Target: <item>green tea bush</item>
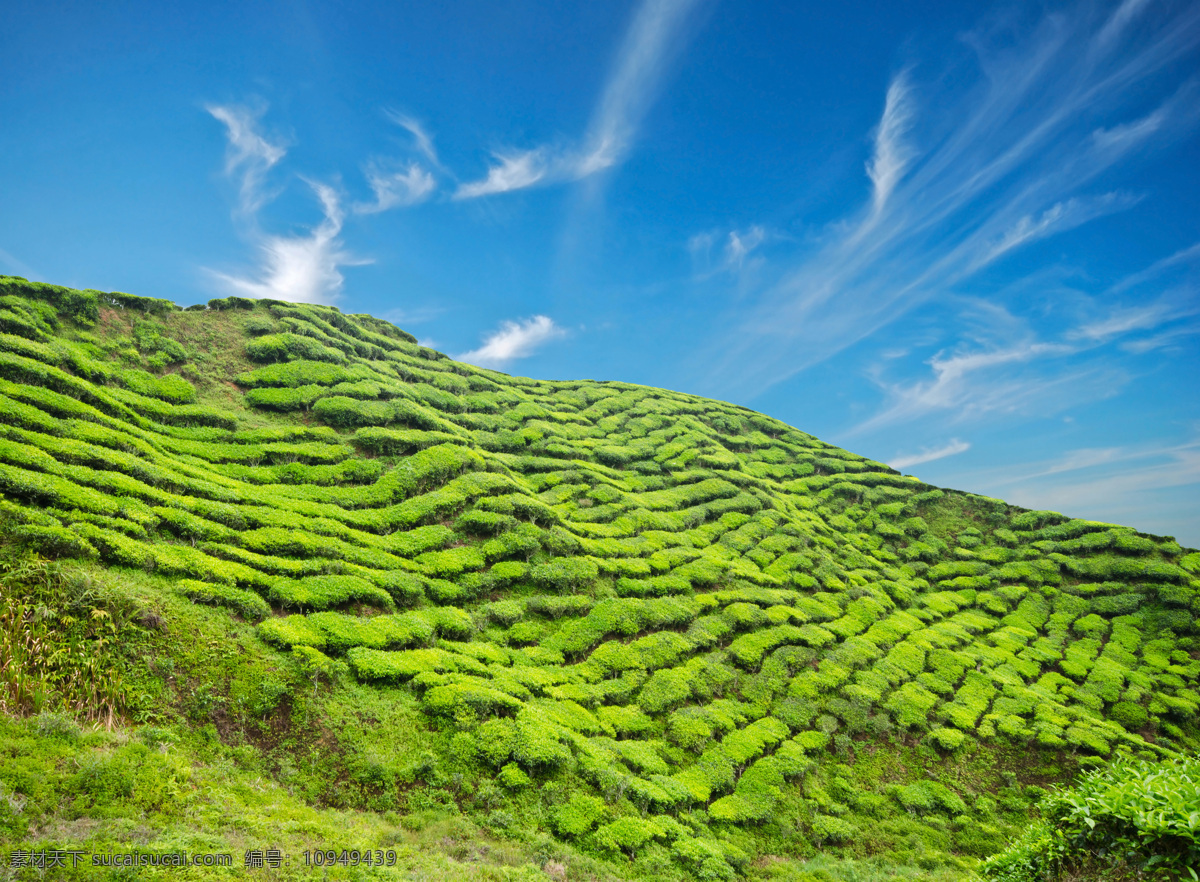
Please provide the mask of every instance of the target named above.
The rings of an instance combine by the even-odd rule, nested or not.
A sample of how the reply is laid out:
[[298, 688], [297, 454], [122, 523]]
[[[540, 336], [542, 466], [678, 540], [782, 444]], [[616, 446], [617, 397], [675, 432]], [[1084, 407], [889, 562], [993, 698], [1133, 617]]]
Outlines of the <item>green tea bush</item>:
[[844, 819], [834, 816], [821, 814], [815, 816], [811, 824], [811, 830], [814, 842], [820, 845], [840, 845], [854, 840], [859, 834], [858, 828], [852, 823]]
[[373, 580], [375, 584], [388, 593], [398, 606], [414, 606], [425, 597], [425, 580], [415, 574], [400, 570], [393, 570], [374, 575]]
[[394, 603], [391, 596], [387, 591], [364, 579], [353, 576], [312, 576], [304, 578], [279, 580], [270, 586], [269, 599], [287, 607], [317, 609], [325, 609], [353, 601], [371, 603], [387, 608], [394, 608]]
[[189, 404], [196, 400], [196, 389], [185, 379], [175, 374], [169, 374], [157, 377], [140, 370], [127, 370], [120, 373], [121, 382], [129, 389], [142, 395], [160, 399], [175, 404]]
[[905, 727], [917, 727], [925, 725], [929, 712], [939, 703], [936, 696], [915, 682], [910, 681], [905, 683], [889, 696], [883, 705], [893, 713], [898, 724]]
[[318, 399], [313, 406], [313, 412], [326, 423], [337, 428], [352, 428], [360, 426], [374, 426], [385, 425], [393, 420], [396, 412], [395, 406], [389, 402], [373, 401], [366, 401], [345, 396], [331, 396]]
[[692, 694], [691, 679], [684, 670], [676, 668], [655, 671], [637, 697], [637, 705], [647, 713], [653, 715], [661, 713], [681, 704], [690, 698]]
[[10, 535], [16, 543], [32, 548], [41, 554], [58, 558], [94, 558], [100, 555], [97, 549], [86, 539], [76, 532], [61, 526], [50, 524], [22, 524], [12, 528]]
[[585, 558], [568, 558], [564, 557], [551, 560], [533, 567], [530, 572], [530, 576], [534, 583], [545, 590], [552, 590], [565, 593], [578, 591], [590, 585], [599, 575], [599, 570], [595, 563]]
[[221, 584], [200, 582], [195, 580], [182, 580], [177, 583], [177, 587], [180, 592], [194, 601], [225, 606], [234, 610], [245, 618], [256, 621], [266, 618], [271, 612], [270, 607], [262, 597], [253, 592]]
[[600, 798], [583, 794], [574, 794], [567, 803], [559, 807], [555, 813], [553, 822], [556, 830], [563, 836], [581, 836], [591, 831], [605, 815], [605, 803]]
[[599, 828], [594, 835], [595, 840], [600, 847], [609, 851], [634, 853], [653, 839], [664, 835], [664, 829], [652, 820], [633, 817], [622, 817]]
[[344, 363], [346, 359], [345, 353], [338, 349], [326, 346], [310, 338], [290, 333], [277, 333], [264, 335], [248, 341], [245, 348], [247, 357], [252, 361], [263, 362], [277, 362], [295, 359], [340, 363]]
[[[423, 703], [430, 712], [442, 716], [453, 716], [464, 707], [470, 708], [480, 714], [516, 714], [523, 706], [521, 701], [503, 692], [486, 685], [486, 681], [472, 678], [472, 682], [458, 682], [434, 686], [427, 690], [423, 697]], [[515, 748], [514, 753], [520, 758], [519, 750]]]
[[293, 387], [263, 387], [250, 389], [245, 396], [246, 402], [253, 407], [282, 411], [308, 410], [319, 398], [326, 394], [326, 389], [318, 385], [305, 385]]
[[284, 363], [271, 364], [241, 374], [235, 379], [239, 385], [253, 388], [260, 387], [275, 387], [298, 388], [315, 385], [323, 387], [335, 385], [358, 377], [356, 369], [320, 361], [297, 360]]
[[442, 432], [415, 430], [391, 429], [373, 426], [359, 429], [350, 439], [352, 444], [359, 449], [376, 455], [389, 456], [402, 455], [434, 445], [459, 441], [458, 437]]
[[1060, 878], [1061, 874], [1141, 874], [1158, 880], [1191, 878], [1200, 864], [1200, 832], [1195, 819], [1200, 808], [1200, 769], [1194, 756], [1157, 763], [1124, 759], [1084, 774], [1073, 786], [1044, 797], [1039, 806], [1043, 818], [1030, 826], [1020, 838], [982, 864], [984, 877], [1009, 882], [1038, 882]]
[[455, 576], [467, 570], [477, 570], [485, 565], [483, 554], [478, 546], [461, 546], [444, 550], [426, 552], [417, 556], [415, 560], [423, 569], [427, 575], [437, 578], [446, 578]]

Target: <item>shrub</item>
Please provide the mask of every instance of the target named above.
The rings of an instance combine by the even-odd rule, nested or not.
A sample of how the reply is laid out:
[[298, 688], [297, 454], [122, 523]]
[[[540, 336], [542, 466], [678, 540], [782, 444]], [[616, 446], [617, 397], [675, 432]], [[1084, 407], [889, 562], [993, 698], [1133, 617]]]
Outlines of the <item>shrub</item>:
[[254, 592], [225, 585], [188, 580], [182, 580], [176, 585], [179, 591], [194, 601], [219, 605], [229, 607], [248, 619], [257, 621], [265, 618], [271, 614], [270, 607], [263, 598]]
[[605, 812], [605, 803], [597, 797], [581, 794], [574, 794], [567, 803], [559, 807], [554, 814], [554, 826], [561, 836], [580, 836], [591, 831], [603, 816]]
[[186, 404], [194, 402], [196, 398], [195, 388], [184, 378], [174, 374], [157, 377], [140, 370], [127, 370], [120, 373], [121, 382], [129, 389], [142, 395], [153, 397], [175, 404]]
[[1196, 806], [1200, 804], [1200, 763], [1193, 756], [1157, 763], [1125, 759], [1084, 774], [1073, 787], [1044, 796], [1039, 806], [1043, 819], [1032, 824], [1019, 839], [983, 863], [981, 870], [986, 878], [1015, 882], [1058, 878], [1063, 872], [1073, 875], [1105, 874], [1106, 870], [1118, 876], [1144, 872], [1152, 878], [1179, 879], [1194, 876], [1194, 868], [1200, 865], [1200, 836], [1195, 823]]
[[1144, 727], [1148, 720], [1148, 714], [1145, 708], [1138, 704], [1128, 701], [1121, 701], [1113, 704], [1108, 710], [1106, 717], [1131, 732], [1136, 731]]
[[340, 428], [351, 428], [360, 426], [385, 425], [395, 417], [395, 408], [390, 402], [372, 401], [365, 401], [345, 396], [330, 396], [319, 399], [313, 407], [313, 412], [321, 419], [329, 425]]
[[947, 728], [936, 728], [929, 734], [929, 739], [943, 750], [948, 751], [954, 751], [964, 743], [966, 736], [959, 730]]
[[664, 835], [663, 828], [652, 820], [633, 817], [623, 817], [597, 829], [595, 836], [596, 841], [602, 848], [612, 851], [623, 851], [634, 852], [654, 838]]
[[[531, 597], [526, 602], [526, 607], [529, 612], [546, 616], [553, 619], [584, 614], [593, 608], [593, 602], [591, 598], [584, 596], [562, 596], [544, 595]], [[510, 566], [512, 564], [498, 563], [491, 568], [493, 572], [502, 567]]]
[[938, 702], [937, 697], [926, 689], [911, 681], [905, 683], [891, 694], [884, 706], [894, 714], [900, 726], [913, 727], [922, 725], [926, 722], [929, 712]]
[[274, 582], [269, 591], [270, 599], [286, 607], [325, 609], [354, 600], [377, 604], [386, 608], [394, 607], [391, 595], [384, 589], [364, 579], [354, 576], [311, 576], [300, 579], [287, 579]]
[[523, 707], [521, 701], [505, 693], [486, 685], [487, 681], [471, 678], [470, 681], [458, 682], [434, 686], [423, 695], [423, 703], [430, 712], [439, 715], [452, 717], [464, 707], [470, 708], [482, 715], [504, 713], [515, 713]]
[[275, 362], [296, 359], [343, 363], [347, 357], [341, 350], [328, 347], [311, 338], [289, 333], [278, 333], [258, 337], [246, 343], [246, 354], [250, 360], [260, 362]]
[[526, 706], [519, 710], [517, 717], [517, 733], [513, 751], [514, 758], [526, 767], [535, 769], [555, 767], [569, 759], [569, 753], [561, 741], [563, 730], [547, 717], [543, 709]]
[[267, 365], [239, 375], [236, 379], [238, 385], [252, 387], [269, 387], [273, 386], [294, 388], [310, 386], [332, 386], [356, 376], [354, 370], [340, 365], [323, 362], [298, 360], [291, 362]]
[[324, 387], [317, 385], [305, 385], [294, 387], [265, 387], [250, 389], [245, 396], [246, 402], [251, 406], [272, 410], [285, 411], [306, 410], [326, 392]]
[[425, 585], [424, 580], [414, 574], [401, 570], [393, 570], [372, 576], [376, 584], [390, 595], [397, 605], [406, 606], [415, 606], [425, 595]]
[[484, 721], [475, 732], [476, 747], [480, 754], [494, 766], [499, 767], [506, 763], [511, 756], [516, 743], [517, 730], [515, 722], [511, 719], [499, 718]]
[[828, 844], [839, 845], [853, 840], [860, 833], [854, 824], [844, 819], [833, 816], [820, 814], [814, 817], [811, 828], [814, 842], [819, 845]]
[[523, 789], [531, 785], [532, 781], [529, 777], [519, 766], [514, 763], [509, 763], [502, 768], [497, 775], [497, 779], [502, 785], [511, 790]]
[[692, 694], [691, 679], [684, 670], [676, 668], [655, 671], [638, 695], [637, 703], [648, 714], [657, 714], [679, 705], [690, 698]]
[[482, 568], [485, 562], [479, 546], [460, 546], [440, 551], [431, 551], [418, 555], [415, 559], [427, 575], [437, 578], [453, 577], [467, 570], [476, 570]]
[[377, 455], [393, 456], [405, 454], [441, 443], [452, 443], [458, 440], [456, 436], [441, 432], [434, 432], [415, 429], [391, 429], [373, 426], [359, 429], [350, 440], [352, 444], [362, 450]]
[[595, 580], [599, 574], [598, 566], [592, 561], [585, 558], [555, 558], [545, 563], [534, 566], [529, 575], [540, 588], [565, 592], [577, 591], [585, 587]]
[[43, 555], [61, 558], [95, 558], [100, 554], [88, 540], [71, 530], [58, 525], [21, 524], [12, 529], [10, 535], [16, 542], [30, 547]]

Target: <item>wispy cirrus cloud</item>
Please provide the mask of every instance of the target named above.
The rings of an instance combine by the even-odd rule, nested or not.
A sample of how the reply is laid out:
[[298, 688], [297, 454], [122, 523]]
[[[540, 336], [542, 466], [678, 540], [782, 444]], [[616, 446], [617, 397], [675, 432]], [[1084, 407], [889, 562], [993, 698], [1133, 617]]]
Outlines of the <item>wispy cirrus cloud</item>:
[[1200, 548], [1200, 524], [1195, 517], [1196, 486], [1200, 484], [1200, 441], [1193, 426], [1192, 434], [1175, 442], [1134, 444], [1102, 448], [1079, 448], [1050, 459], [968, 471], [944, 473], [940, 480], [1002, 497], [1013, 504], [1130, 525], [1157, 534], [1175, 534], [1182, 544]]
[[394, 123], [408, 131], [414, 140], [414, 145], [418, 152], [425, 157], [430, 164], [437, 168], [442, 167], [433, 143], [433, 139], [422, 124], [412, 117], [395, 110], [385, 110], [385, 116]]
[[1187, 307], [1166, 298], [1160, 298], [1153, 303], [1142, 305], [1115, 307], [1104, 317], [1087, 323], [1069, 333], [1070, 338], [1096, 342], [1106, 342], [1114, 338], [1138, 331], [1153, 330], [1174, 319], [1195, 314], [1197, 310], [1196, 306]]
[[338, 192], [326, 184], [308, 181], [323, 208], [324, 219], [305, 235], [285, 236], [258, 234], [255, 245], [260, 255], [259, 269], [245, 276], [213, 271], [209, 272], [232, 293], [250, 298], [268, 298], [307, 303], [334, 303], [340, 298], [344, 281], [340, 267], [370, 262], [355, 258], [346, 251], [340, 237], [344, 216]]
[[962, 298], [950, 324], [961, 338], [956, 345], [939, 350], [924, 362], [928, 368], [893, 382], [883, 377], [904, 372], [906, 365], [895, 365], [895, 350], [883, 350], [869, 373], [885, 397], [881, 409], [849, 430], [852, 437], [899, 424], [927, 423], [935, 416], [955, 424], [991, 416], [1050, 414], [1117, 394], [1131, 381], [1131, 371], [1111, 356], [1115, 348], [1136, 356], [1164, 348], [1200, 332], [1200, 323], [1193, 320], [1200, 312], [1196, 288], [1184, 282], [1159, 293], [1165, 273], [1200, 261], [1200, 246], [1192, 246], [1118, 281], [1098, 297], [1084, 300], [1069, 325], [1056, 334], [1035, 331], [1029, 319], [1013, 314], [1001, 305], [974, 298]]
[[873, 185], [872, 202], [874, 211], [880, 212], [914, 157], [914, 151], [906, 140], [915, 114], [907, 72], [902, 72], [893, 80], [888, 89], [883, 113], [875, 135], [874, 153], [867, 166], [867, 173]]
[[1080, 226], [1092, 220], [1134, 206], [1141, 198], [1135, 195], [1115, 191], [1095, 197], [1072, 197], [1054, 204], [1035, 215], [1026, 215], [1021, 217], [999, 237], [995, 244], [985, 250], [969, 270], [976, 271], [994, 262], [1007, 253], [1025, 245]]
[[898, 456], [889, 461], [889, 465], [899, 470], [913, 466], [939, 460], [965, 452], [970, 449], [971, 445], [958, 439], [952, 439], [945, 444], [937, 447], [927, 448], [916, 454]]
[[388, 120], [406, 130], [412, 138], [412, 147], [430, 166], [412, 159], [386, 158], [372, 158], [363, 165], [363, 173], [374, 196], [373, 202], [357, 202], [353, 209], [356, 214], [376, 214], [394, 209], [414, 206], [430, 199], [438, 189], [438, 182], [430, 167], [444, 174], [448, 172], [440, 162], [431, 136], [417, 120], [396, 110], [386, 109], [382, 112]]
[[485, 178], [461, 184], [454, 194], [454, 199], [470, 199], [520, 190], [536, 185], [582, 180], [620, 163], [628, 153], [643, 119], [657, 97], [662, 78], [673, 50], [678, 48], [680, 33], [690, 14], [704, 0], [643, 0], [625, 37], [582, 142], [576, 146], [560, 147], [542, 146], [531, 149], [495, 151]]
[[582, 177], [612, 166], [623, 159], [634, 139], [638, 128], [656, 97], [672, 47], [688, 17], [698, 7], [698, 0], [645, 0], [639, 9], [627, 34], [591, 122], [582, 153], [575, 162], [576, 174]]
[[266, 110], [265, 104], [252, 107], [241, 105], [206, 105], [205, 110], [225, 126], [228, 145], [225, 170], [227, 176], [240, 175], [239, 212], [248, 216], [257, 211], [269, 197], [263, 192], [263, 183], [266, 175], [286, 154], [286, 148], [282, 142], [272, 142], [259, 130], [259, 120]]
[[481, 347], [457, 356], [457, 360], [484, 367], [502, 367], [512, 361], [532, 355], [544, 344], [552, 340], [565, 336], [567, 332], [546, 315], [537, 315], [522, 321], [503, 321], [499, 329], [486, 336]]
[[874, 431], [891, 425], [907, 423], [934, 415], [952, 415], [954, 422], [974, 421], [989, 415], [1019, 413], [1030, 409], [1057, 410], [1066, 406], [1116, 393], [1129, 379], [1120, 371], [1094, 366], [1069, 366], [1066, 370], [1045, 371], [1039, 363], [1033, 371], [1028, 366], [1074, 353], [1073, 347], [1055, 343], [1024, 341], [1006, 347], [939, 353], [928, 361], [933, 377], [883, 386], [889, 403], [878, 413], [850, 430], [851, 435]]
[[707, 279], [721, 273], [736, 272], [745, 267], [751, 255], [768, 240], [768, 232], [764, 226], [755, 224], [741, 230], [733, 229], [723, 233], [719, 230], [695, 234], [688, 241], [688, 248], [694, 264], [697, 279]]
[[432, 173], [415, 162], [397, 164], [374, 160], [366, 165], [365, 174], [375, 197], [374, 203], [357, 203], [354, 207], [355, 213], [368, 214], [384, 212], [394, 208], [411, 206], [427, 200], [436, 190], [437, 185]]
[[347, 253], [340, 237], [345, 217], [338, 191], [327, 184], [303, 179], [313, 192], [322, 208], [323, 220], [305, 234], [278, 235], [265, 232], [259, 223], [258, 213], [273, 197], [264, 190], [265, 175], [287, 155], [282, 143], [274, 143], [259, 130], [259, 119], [266, 111], [266, 105], [254, 107], [208, 105], [208, 112], [225, 125], [228, 144], [225, 172], [228, 177], [240, 177], [239, 198], [236, 214], [245, 226], [243, 234], [260, 256], [255, 270], [237, 273], [207, 269], [208, 274], [226, 291], [241, 296], [313, 303], [333, 303], [341, 294], [344, 281], [340, 267], [365, 263]]
[[1184, 4], [1149, 15], [1143, 3], [1126, 3], [1108, 11], [1085, 3], [1044, 17], [1024, 33], [1014, 35], [1011, 21], [981, 28], [965, 37], [978, 73], [972, 82], [959, 68], [954, 76], [917, 82], [915, 66], [895, 76], [888, 88], [866, 166], [868, 190], [859, 208], [831, 223], [795, 258], [775, 261], [774, 279], [749, 304], [741, 298], [721, 338], [702, 354], [715, 388], [744, 399], [823, 361], [893, 324], [916, 307], [976, 282], [1003, 259], [1033, 244], [1134, 206], [1142, 196], [1095, 185], [1108, 170], [1193, 126], [1200, 111], [1191, 79], [1164, 96], [1162, 71], [1200, 46], [1200, 8]]
[[462, 184], [454, 194], [454, 199], [470, 199], [518, 190], [527, 188], [545, 179], [552, 170], [552, 161], [547, 158], [544, 150], [536, 149], [522, 152], [492, 154], [496, 162], [489, 169], [485, 179]]

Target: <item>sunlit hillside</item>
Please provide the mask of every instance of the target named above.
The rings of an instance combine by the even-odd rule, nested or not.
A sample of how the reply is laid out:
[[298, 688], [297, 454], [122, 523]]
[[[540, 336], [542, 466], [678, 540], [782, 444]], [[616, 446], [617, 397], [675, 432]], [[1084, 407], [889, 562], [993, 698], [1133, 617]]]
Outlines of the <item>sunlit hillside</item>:
[[[325, 307], [229, 298], [182, 310], [165, 300], [69, 289], [0, 276], [0, 514], [4, 518], [0, 629], [0, 849], [232, 853], [237, 874], [266, 854], [252, 878], [327, 878], [714, 879], [961, 878], [1020, 833], [1045, 789], [1121, 752], [1158, 760], [1198, 748], [1200, 554], [1166, 538], [931, 486], [738, 405], [619, 382], [530, 380], [455, 362], [382, 320]], [[227, 871], [144, 867], [137, 878], [225, 878]], [[81, 865], [61, 878], [103, 878]]]

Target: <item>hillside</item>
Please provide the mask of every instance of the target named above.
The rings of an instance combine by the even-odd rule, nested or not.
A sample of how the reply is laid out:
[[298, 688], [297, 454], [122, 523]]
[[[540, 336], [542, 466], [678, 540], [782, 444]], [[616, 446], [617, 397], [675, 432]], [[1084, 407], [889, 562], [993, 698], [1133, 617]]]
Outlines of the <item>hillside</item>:
[[[293, 855], [293, 869], [262, 869], [255, 878], [309, 878], [295, 864], [304, 848], [400, 849], [399, 868], [335, 866], [330, 877], [449, 878], [834, 878], [884, 870], [958, 878], [1018, 833], [1044, 788], [1120, 751], [1155, 759], [1198, 749], [1200, 554], [1165, 538], [930, 486], [741, 406], [619, 382], [529, 380], [452, 361], [384, 321], [327, 307], [229, 298], [182, 310], [165, 300], [69, 289], [0, 276], [0, 507], [4, 538], [0, 639], [0, 853], [23, 847], [215, 851], [276, 846]], [[64, 713], [107, 727], [82, 734]], [[203, 871], [159, 871], [162, 878], [205, 878]]]

